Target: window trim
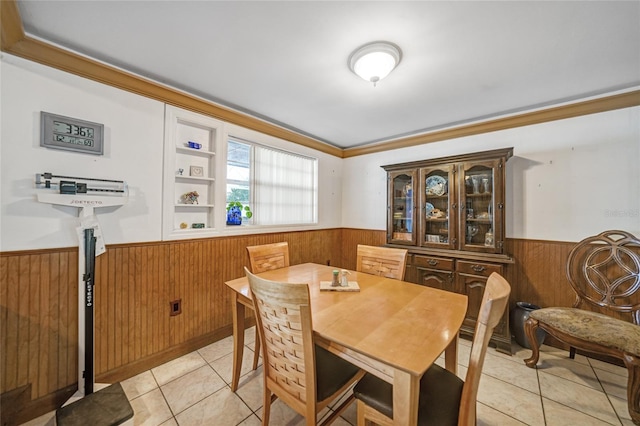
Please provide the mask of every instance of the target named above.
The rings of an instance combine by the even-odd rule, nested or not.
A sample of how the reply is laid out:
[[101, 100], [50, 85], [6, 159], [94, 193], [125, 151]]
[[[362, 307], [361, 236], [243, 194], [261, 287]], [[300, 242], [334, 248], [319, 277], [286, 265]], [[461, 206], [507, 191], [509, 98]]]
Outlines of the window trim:
[[[308, 223], [266, 224], [258, 224], [252, 223], [244, 226], [250, 227], [251, 230], [281, 228], [288, 229], [313, 226], [318, 226], [320, 213], [319, 202], [319, 172], [320, 159], [317, 156], [313, 156], [287, 149], [265, 142], [265, 139], [273, 139], [272, 137], [240, 127], [233, 126], [233, 129], [228, 128], [224, 135], [223, 143], [224, 147], [224, 177], [223, 181], [224, 188], [223, 193], [226, 212], [227, 197], [226, 191], [229, 181], [227, 177], [228, 146], [229, 140], [253, 146], [256, 146], [273, 151], [311, 161], [314, 163], [314, 179], [313, 221]], [[250, 167], [250, 204], [255, 215], [255, 192], [254, 188], [255, 176], [255, 167]], [[254, 150], [250, 149], [250, 163], [252, 166], [255, 159]], [[248, 133], [247, 137], [244, 135], [238, 136], [238, 133]], [[226, 229], [239, 227], [228, 226], [225, 224]], [[276, 141], [286, 143], [286, 141], [278, 140]]]

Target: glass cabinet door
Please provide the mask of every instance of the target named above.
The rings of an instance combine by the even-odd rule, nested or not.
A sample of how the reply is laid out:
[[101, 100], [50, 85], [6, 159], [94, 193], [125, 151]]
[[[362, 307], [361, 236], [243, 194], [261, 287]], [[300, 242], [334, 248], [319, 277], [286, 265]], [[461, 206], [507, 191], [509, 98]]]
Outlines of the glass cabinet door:
[[501, 223], [503, 211], [503, 201], [496, 197], [501, 191], [503, 171], [501, 162], [497, 160], [478, 163], [466, 163], [461, 166], [461, 180], [460, 186], [461, 192], [459, 213], [460, 217], [460, 246], [462, 250], [498, 253], [502, 252], [502, 235], [497, 239], [495, 234], [496, 230], [495, 223]]
[[455, 248], [456, 240], [455, 225], [456, 221], [455, 194], [454, 167], [449, 165], [444, 165], [438, 168], [426, 168], [420, 169], [420, 182], [425, 190], [420, 195], [421, 222], [420, 245], [429, 247], [449, 249]]
[[406, 172], [396, 172], [390, 173], [389, 182], [389, 211], [388, 218], [389, 224], [388, 228], [392, 233], [386, 237], [389, 243], [415, 245], [416, 241], [415, 222], [415, 193], [414, 189], [415, 179], [415, 171], [408, 171]]

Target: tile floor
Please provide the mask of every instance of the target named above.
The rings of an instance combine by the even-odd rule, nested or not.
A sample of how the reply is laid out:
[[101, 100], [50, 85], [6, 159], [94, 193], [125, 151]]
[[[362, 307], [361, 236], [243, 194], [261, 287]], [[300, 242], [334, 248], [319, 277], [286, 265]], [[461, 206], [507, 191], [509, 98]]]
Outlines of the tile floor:
[[[530, 369], [522, 362], [531, 352], [513, 343], [514, 355], [510, 357], [489, 348], [484, 367], [478, 395], [478, 425], [632, 425], [627, 409], [626, 396], [626, 369], [577, 355], [575, 360], [569, 360], [568, 353], [545, 345], [537, 369]], [[246, 333], [242, 375], [237, 393], [230, 392], [232, 357], [232, 338], [228, 337], [194, 352], [126, 380], [122, 384], [134, 410], [134, 424], [149, 426], [200, 425], [233, 426], [259, 425], [262, 411], [262, 368], [251, 371], [254, 331], [250, 328]], [[270, 424], [278, 426], [304, 425], [304, 419], [278, 400], [273, 404]], [[468, 340], [460, 339], [459, 356], [459, 376], [464, 377], [471, 344]], [[337, 426], [356, 425], [355, 403], [333, 424]], [[25, 424], [31, 426], [55, 426], [55, 416], [53, 412]], [[438, 363], [443, 365], [442, 357]]]

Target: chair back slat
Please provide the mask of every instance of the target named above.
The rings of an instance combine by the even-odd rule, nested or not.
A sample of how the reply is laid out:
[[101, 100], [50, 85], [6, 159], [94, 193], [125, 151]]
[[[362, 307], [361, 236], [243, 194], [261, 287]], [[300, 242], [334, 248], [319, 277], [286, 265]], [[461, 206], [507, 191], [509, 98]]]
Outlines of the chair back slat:
[[485, 288], [475, 330], [469, 362], [461, 399], [458, 425], [476, 425], [476, 402], [480, 379], [488, 344], [494, 329], [504, 314], [508, 303], [511, 288], [508, 282], [498, 273], [492, 273], [489, 277]]
[[263, 361], [265, 380], [269, 381], [271, 386], [277, 386], [289, 396], [287, 403], [297, 404], [299, 409], [305, 408], [307, 401], [316, 401], [315, 374], [312, 367], [310, 370], [305, 368], [305, 356], [311, 367], [315, 365], [309, 289], [307, 284], [287, 283], [278, 283], [266, 280], [252, 274], [245, 268], [250, 285], [258, 326], [261, 331], [260, 336], [264, 357]]
[[408, 250], [402, 249], [361, 245], [357, 245], [357, 262], [356, 269], [357, 271], [379, 276], [400, 280], [404, 279]]
[[278, 269], [290, 266], [288, 242], [280, 242], [278, 243], [268, 244], [256, 246], [248, 246], [247, 249], [249, 256], [251, 272], [255, 274], [271, 270]]

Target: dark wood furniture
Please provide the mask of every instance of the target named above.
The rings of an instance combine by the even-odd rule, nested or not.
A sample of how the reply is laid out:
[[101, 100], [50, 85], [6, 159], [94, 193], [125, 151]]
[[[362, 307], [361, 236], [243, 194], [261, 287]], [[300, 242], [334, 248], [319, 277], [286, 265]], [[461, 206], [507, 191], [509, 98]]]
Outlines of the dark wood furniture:
[[[598, 354], [615, 357], [623, 361], [628, 370], [627, 398], [629, 412], [634, 423], [640, 425], [640, 326], [640, 241], [629, 233], [622, 231], [606, 231], [597, 235], [584, 239], [570, 252], [566, 267], [567, 277], [576, 295], [575, 303], [572, 308], [562, 307], [551, 307], [532, 311], [525, 325], [525, 331], [532, 347], [532, 356], [524, 361], [528, 367], [535, 368], [539, 358], [539, 345], [537, 341], [536, 331], [539, 327], [559, 340], [571, 345], [571, 358], [575, 352], [575, 348]], [[579, 309], [583, 305], [591, 306], [597, 310], [630, 314], [632, 322], [626, 321], [596, 312]]]
[[[514, 261], [505, 251], [505, 214], [506, 162], [513, 154], [513, 148], [503, 149], [383, 166], [388, 175], [387, 246], [407, 248], [409, 252], [404, 280], [435, 288], [464, 294], [469, 297], [468, 311], [461, 332], [469, 336], [473, 335], [488, 277], [495, 272], [505, 276], [504, 266]], [[500, 351], [511, 355], [511, 340], [507, 305], [504, 315], [494, 329], [491, 342]]]
[[[468, 365], [468, 369], [464, 382], [456, 375], [437, 365], [432, 365], [423, 376], [420, 382], [418, 424], [422, 425], [447, 426], [465, 425], [472, 426], [476, 425], [476, 400], [483, 364], [492, 330], [499, 322], [507, 305], [511, 289], [509, 283], [497, 273], [493, 273], [488, 279], [482, 302]], [[392, 390], [391, 385], [368, 373], [354, 388], [354, 393], [358, 403], [357, 410], [358, 426], [364, 426], [369, 421], [382, 425], [393, 425], [393, 411]]]

